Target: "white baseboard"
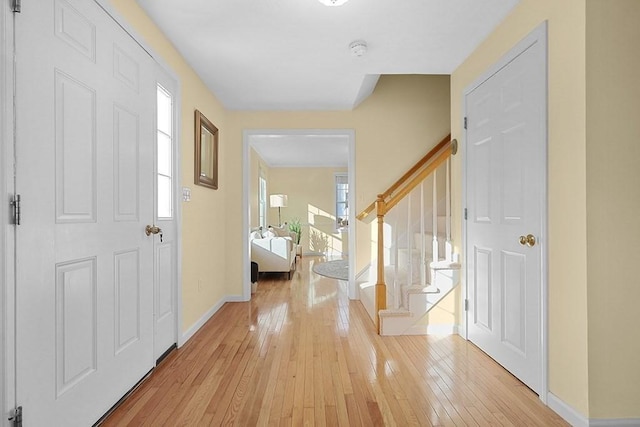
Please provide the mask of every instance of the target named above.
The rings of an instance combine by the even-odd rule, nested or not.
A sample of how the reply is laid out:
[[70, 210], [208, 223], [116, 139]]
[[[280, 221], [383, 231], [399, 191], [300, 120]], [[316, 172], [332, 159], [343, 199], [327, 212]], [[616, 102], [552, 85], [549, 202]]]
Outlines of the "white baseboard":
[[180, 338], [178, 343], [178, 347], [182, 347], [212, 316], [227, 302], [237, 302], [242, 301], [242, 296], [228, 296], [223, 298], [215, 304], [205, 313], [186, 331], [182, 334]]
[[548, 406], [555, 412], [574, 427], [640, 427], [640, 418], [629, 419], [588, 419], [573, 408], [551, 393], [548, 393]]
[[640, 427], [640, 418], [633, 419], [590, 419], [589, 424], [590, 427]]
[[553, 394], [549, 392], [547, 396], [548, 407], [558, 414], [566, 421], [574, 427], [589, 427], [589, 420], [572, 407], [570, 406]]
[[230, 295], [225, 298], [225, 302], [246, 302], [249, 300], [245, 299], [242, 295]]

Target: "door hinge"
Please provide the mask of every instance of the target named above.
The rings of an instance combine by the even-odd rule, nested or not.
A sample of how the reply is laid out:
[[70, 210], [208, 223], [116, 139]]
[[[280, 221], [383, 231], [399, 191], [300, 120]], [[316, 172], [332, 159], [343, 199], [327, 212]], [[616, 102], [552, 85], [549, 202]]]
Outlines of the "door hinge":
[[469, 311], [469, 301], [470, 300], [466, 299], [464, 301], [464, 311]]
[[468, 124], [468, 122], [467, 117], [464, 117], [464, 128], [466, 131]]
[[12, 0], [12, 12], [19, 13], [21, 12], [21, 0]]
[[464, 218], [466, 221], [468, 217], [468, 213], [467, 208], [464, 208]]
[[22, 419], [23, 411], [22, 406], [19, 406], [15, 408], [13, 415], [8, 420], [12, 423], [13, 427], [22, 427]]
[[21, 198], [19, 194], [16, 194], [10, 204], [13, 210], [13, 224], [18, 225], [20, 225], [21, 217]]

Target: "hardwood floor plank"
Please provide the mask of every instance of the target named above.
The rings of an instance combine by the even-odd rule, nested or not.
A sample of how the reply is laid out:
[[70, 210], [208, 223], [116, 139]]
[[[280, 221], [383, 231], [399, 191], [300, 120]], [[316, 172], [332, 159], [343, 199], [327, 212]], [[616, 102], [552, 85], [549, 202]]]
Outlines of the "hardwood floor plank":
[[306, 257], [299, 261], [291, 280], [282, 275], [264, 275], [260, 277], [257, 292], [249, 303], [226, 303], [183, 347], [172, 352], [139, 387], [103, 422], [103, 426], [214, 426], [227, 425], [250, 426], [409, 426], [567, 426], [562, 419], [543, 405], [535, 394], [476, 347], [459, 336], [421, 336], [381, 337], [376, 334], [374, 324], [359, 301], [349, 301], [344, 283], [316, 275], [310, 270], [319, 257]]

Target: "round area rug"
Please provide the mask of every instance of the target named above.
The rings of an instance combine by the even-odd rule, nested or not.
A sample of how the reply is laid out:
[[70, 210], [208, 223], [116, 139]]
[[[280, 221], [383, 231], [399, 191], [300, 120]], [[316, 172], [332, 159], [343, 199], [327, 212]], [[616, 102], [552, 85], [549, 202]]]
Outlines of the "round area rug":
[[348, 280], [348, 276], [349, 270], [348, 260], [336, 260], [315, 264], [313, 266], [313, 271], [318, 274], [324, 276], [344, 281]]

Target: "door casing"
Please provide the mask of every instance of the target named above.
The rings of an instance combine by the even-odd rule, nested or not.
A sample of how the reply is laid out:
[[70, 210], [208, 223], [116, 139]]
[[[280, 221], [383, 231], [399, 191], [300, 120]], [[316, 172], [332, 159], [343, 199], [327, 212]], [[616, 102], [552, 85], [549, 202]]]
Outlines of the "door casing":
[[[540, 324], [541, 340], [540, 344], [541, 354], [542, 372], [540, 400], [547, 405], [549, 391], [548, 386], [548, 243], [549, 239], [548, 230], [548, 115], [548, 79], [545, 75], [545, 97], [543, 118], [545, 140], [543, 149], [544, 153], [545, 163], [541, 185], [544, 195], [542, 202], [544, 215], [541, 219], [541, 237], [540, 241], [541, 251], [541, 303]], [[544, 21], [491, 66], [472, 83], [465, 88], [462, 94], [462, 113], [460, 128], [464, 130], [464, 119], [467, 115], [468, 109], [466, 102], [467, 95], [518, 56], [534, 43], [540, 43], [544, 50], [546, 64], [548, 65], [547, 22]], [[461, 155], [463, 164], [462, 173], [462, 186], [463, 210], [460, 214], [463, 219], [462, 236], [463, 243], [462, 247], [463, 259], [466, 260], [469, 255], [467, 251], [467, 223], [464, 216], [468, 198], [466, 184], [468, 169], [467, 160], [468, 144], [466, 131], [464, 131], [463, 142], [461, 146]], [[465, 262], [463, 287], [462, 291], [466, 298], [461, 301], [460, 312], [465, 314], [464, 327], [461, 333], [468, 341], [468, 317], [465, 308], [465, 300], [469, 297], [467, 284], [468, 270]]]
[[[304, 129], [300, 130], [286, 129], [252, 129], [243, 131], [243, 188], [242, 209], [243, 239], [242, 258], [243, 271], [242, 275], [243, 281], [243, 295], [239, 298], [243, 301], [249, 301], [251, 297], [250, 270], [249, 229], [249, 211], [250, 171], [249, 162], [249, 150], [252, 137], [260, 135], [298, 135], [302, 136], [313, 135], [335, 135], [346, 136], [348, 140], [348, 180], [350, 189], [356, 189], [355, 166], [355, 133], [353, 129]], [[359, 299], [355, 278], [356, 274], [356, 263], [355, 214], [354, 209], [349, 209], [349, 224], [348, 229], [350, 234], [349, 243], [349, 268], [348, 295], [349, 299]], [[348, 198], [348, 206], [355, 206], [355, 191], [349, 191]]]
[[[0, 9], [0, 20], [2, 31], [0, 34], [0, 99], [6, 100], [8, 94], [7, 79], [7, 64], [6, 55], [9, 50], [7, 32], [10, 27], [7, 25], [6, 18], [8, 8], [7, 1]], [[3, 421], [1, 425], [5, 424], [5, 419], [8, 418], [8, 406], [5, 400], [5, 396], [7, 385], [5, 378], [5, 365], [6, 361], [5, 352], [8, 347], [5, 342], [5, 314], [0, 319], [0, 415]], [[7, 313], [7, 308], [5, 304], [5, 295], [8, 282], [6, 272], [6, 266], [5, 262], [7, 257], [0, 257], [0, 274], [2, 286], [0, 289], [0, 313]], [[9, 163], [7, 160], [7, 155], [6, 142], [3, 142], [0, 146], [0, 158], [2, 162], [1, 169], [3, 172], [0, 176], [0, 187], [6, 196], [6, 179]], [[7, 131], [7, 125], [8, 107], [5, 100], [0, 107], [0, 135], [2, 141], [8, 141], [9, 134]], [[3, 225], [0, 231], [0, 246], [5, 254], [7, 253], [6, 248], [6, 229], [9, 227], [6, 209], [0, 209], [0, 220]], [[4, 196], [3, 200], [9, 199]]]

